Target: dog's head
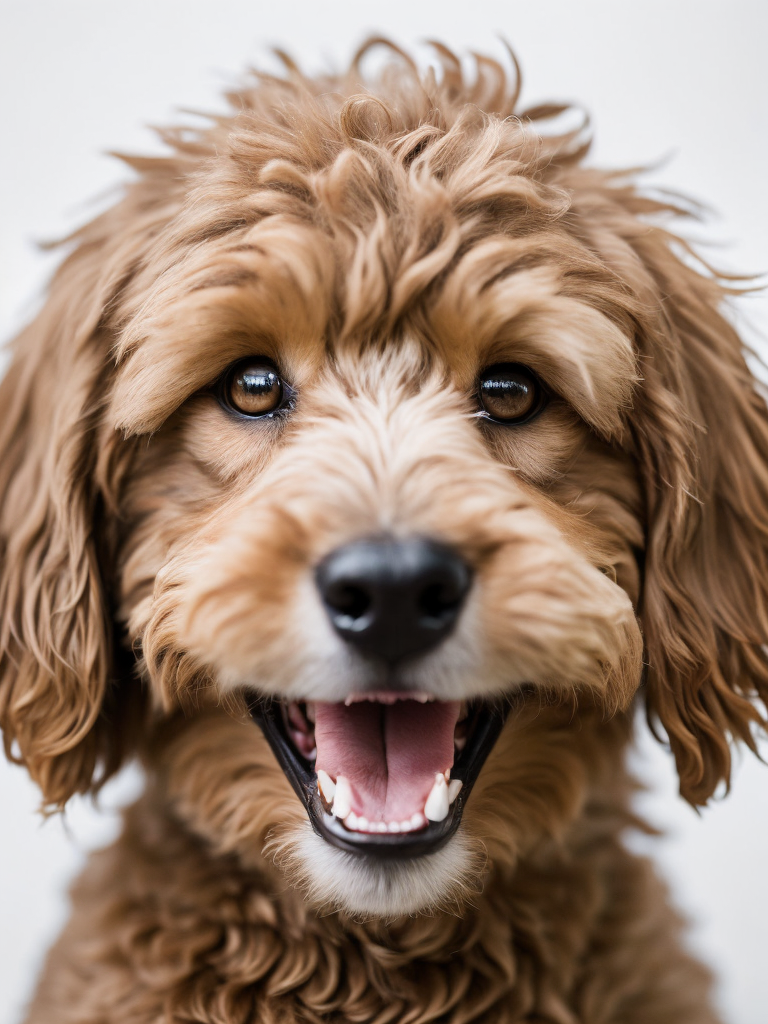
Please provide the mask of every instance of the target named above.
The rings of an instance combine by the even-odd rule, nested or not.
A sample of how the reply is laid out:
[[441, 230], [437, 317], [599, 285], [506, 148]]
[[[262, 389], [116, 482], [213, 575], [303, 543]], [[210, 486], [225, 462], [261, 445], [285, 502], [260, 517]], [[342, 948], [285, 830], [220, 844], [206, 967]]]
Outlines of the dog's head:
[[[1, 395], [2, 663], [0, 713], [8, 753], [26, 764], [52, 805], [107, 778], [138, 743], [160, 764], [179, 813], [221, 847], [258, 857], [266, 840], [302, 875], [316, 898], [361, 913], [405, 913], [434, 905], [470, 883], [485, 815], [536, 816], [549, 801], [567, 818], [579, 722], [608, 719], [628, 707], [643, 680], [650, 712], [670, 737], [685, 797], [703, 803], [729, 774], [729, 738], [753, 742], [754, 696], [768, 694], [768, 417], [733, 330], [718, 311], [727, 290], [657, 220], [674, 208], [644, 196], [622, 177], [586, 169], [581, 134], [541, 135], [537, 126], [558, 108], [519, 112], [499, 66], [482, 59], [469, 86], [451, 55], [441, 50], [442, 74], [423, 77], [398, 53], [373, 92], [354, 65], [345, 79], [311, 82], [291, 67], [286, 80], [264, 79], [234, 96], [234, 112], [203, 130], [167, 134], [170, 156], [132, 162], [139, 175], [119, 204], [78, 233], [39, 318], [19, 337]], [[515, 804], [526, 785], [539, 790], [526, 809]]]

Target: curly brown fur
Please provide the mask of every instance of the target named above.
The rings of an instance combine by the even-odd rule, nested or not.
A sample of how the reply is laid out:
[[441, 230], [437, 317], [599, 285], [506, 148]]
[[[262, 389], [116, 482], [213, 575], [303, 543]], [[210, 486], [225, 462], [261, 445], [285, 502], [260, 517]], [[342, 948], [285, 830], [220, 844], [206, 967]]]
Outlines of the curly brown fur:
[[[120, 202], [75, 235], [41, 315], [15, 342], [12, 366], [0, 388], [0, 646], [0, 719], [7, 753], [27, 766], [51, 808], [102, 783], [134, 752], [147, 767], [148, 785], [116, 846], [95, 858], [74, 893], [75, 915], [54, 951], [28, 1021], [46, 1024], [289, 1021], [522, 1021], [604, 1024], [712, 1022], [706, 973], [680, 950], [679, 926], [647, 864], [623, 849], [631, 786], [621, 767], [636, 693], [671, 740], [685, 798], [703, 804], [730, 774], [730, 740], [753, 744], [768, 691], [768, 414], [722, 306], [731, 289], [663, 225], [682, 206], [643, 194], [627, 176], [586, 168], [584, 131], [548, 135], [540, 129], [562, 108], [518, 109], [518, 93], [495, 62], [478, 57], [476, 81], [467, 82], [454, 55], [438, 46], [439, 75], [423, 75], [394, 47], [379, 81], [365, 79], [358, 58], [344, 77], [311, 81], [288, 61], [284, 79], [261, 76], [230, 98], [233, 111], [204, 128], [167, 131], [168, 157], [127, 160], [138, 174]], [[382, 530], [438, 537], [472, 565], [477, 582], [453, 636], [407, 672], [407, 685], [447, 701], [514, 693], [511, 717], [481, 774], [457, 838], [436, 854], [392, 871], [322, 858], [303, 809], [245, 710], [248, 693], [340, 702], [358, 684], [310, 586], [312, 567], [341, 543]], [[290, 418], [244, 425], [220, 408], [212, 384], [241, 356], [270, 356], [300, 396]], [[532, 366], [553, 392], [544, 414], [526, 426], [501, 430], [476, 416], [474, 393], [481, 368], [508, 360]]]
[[[265, 768], [244, 726], [223, 715], [187, 727], [157, 750], [160, 780], [127, 815], [125, 833], [116, 846], [95, 856], [73, 893], [75, 913], [52, 955], [28, 1020], [88, 1024], [109, 1020], [195, 1022], [410, 1021], [589, 1022], [593, 1024], [714, 1024], [717, 1019], [706, 1005], [708, 974], [679, 949], [679, 926], [647, 861], [629, 855], [618, 838], [626, 825], [627, 779], [615, 769], [626, 737], [626, 721], [607, 725], [589, 714], [575, 745], [566, 708], [542, 716], [527, 737], [511, 732], [474, 806], [473, 826], [485, 840], [493, 869], [483, 892], [463, 912], [359, 923], [343, 914], [320, 916], [258, 856], [261, 803], [253, 791]], [[513, 785], [509, 805], [499, 806], [496, 772]], [[235, 802], [241, 819], [236, 826], [222, 801]]]

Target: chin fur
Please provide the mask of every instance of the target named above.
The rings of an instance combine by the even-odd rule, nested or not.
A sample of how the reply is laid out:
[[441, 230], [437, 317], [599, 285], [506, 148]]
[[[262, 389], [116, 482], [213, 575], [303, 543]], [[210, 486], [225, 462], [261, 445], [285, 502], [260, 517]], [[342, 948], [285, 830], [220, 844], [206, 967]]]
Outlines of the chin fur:
[[432, 854], [404, 861], [388, 861], [345, 852], [335, 848], [315, 833], [307, 821], [272, 843], [270, 851], [292, 884], [300, 888], [308, 902], [326, 912], [341, 911], [357, 919], [393, 919], [398, 917], [439, 912], [459, 912], [463, 906], [481, 891], [485, 856], [480, 844], [471, 840], [460, 831], [444, 847]]

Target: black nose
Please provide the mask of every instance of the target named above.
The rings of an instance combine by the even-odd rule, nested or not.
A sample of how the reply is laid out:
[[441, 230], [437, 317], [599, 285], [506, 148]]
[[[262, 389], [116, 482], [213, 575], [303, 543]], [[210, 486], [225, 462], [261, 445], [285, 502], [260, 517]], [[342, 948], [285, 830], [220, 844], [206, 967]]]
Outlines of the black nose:
[[453, 629], [471, 582], [471, 570], [459, 555], [442, 544], [419, 538], [399, 539], [384, 537], [354, 542], [337, 549], [325, 558], [316, 571], [317, 585], [334, 628], [349, 643], [366, 655], [391, 663], [423, 653], [441, 642]]

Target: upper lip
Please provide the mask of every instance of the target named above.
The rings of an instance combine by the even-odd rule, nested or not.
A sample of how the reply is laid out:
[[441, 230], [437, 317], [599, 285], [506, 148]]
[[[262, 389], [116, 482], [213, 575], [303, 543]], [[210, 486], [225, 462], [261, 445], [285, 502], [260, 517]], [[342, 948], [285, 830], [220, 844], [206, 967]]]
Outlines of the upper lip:
[[[309, 753], [303, 756], [288, 737], [283, 702], [275, 698], [261, 697], [254, 700], [250, 707], [252, 716], [261, 728], [277, 759], [305, 808], [314, 831], [332, 845], [347, 852], [385, 858], [411, 858], [434, 852], [446, 843], [459, 827], [465, 805], [475, 781], [504, 724], [509, 706], [507, 701], [474, 701], [469, 706], [468, 742], [456, 757], [450, 772], [450, 780], [461, 780], [460, 791], [448, 808], [448, 814], [440, 821], [428, 821], [416, 831], [380, 832], [350, 831], [330, 812], [319, 791], [317, 775]], [[351, 694], [345, 704], [384, 697], [383, 704], [398, 699], [432, 700], [430, 694], [393, 692]]]

